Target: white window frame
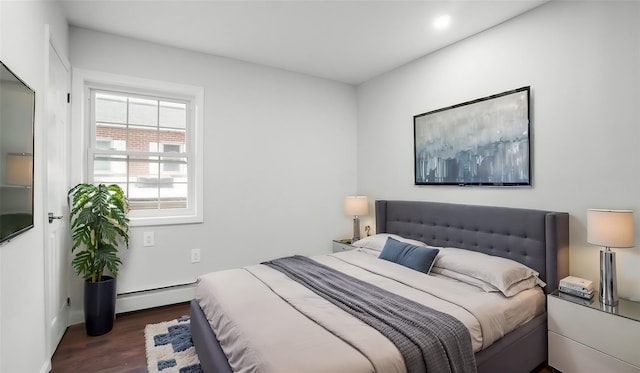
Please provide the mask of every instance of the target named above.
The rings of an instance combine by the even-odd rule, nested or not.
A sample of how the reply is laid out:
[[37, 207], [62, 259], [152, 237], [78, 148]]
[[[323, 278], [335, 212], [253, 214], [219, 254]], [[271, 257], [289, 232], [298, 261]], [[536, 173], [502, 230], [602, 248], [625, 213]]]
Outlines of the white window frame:
[[72, 167], [72, 171], [71, 178], [77, 182], [92, 182], [93, 175], [92, 162], [95, 133], [95, 125], [91, 119], [91, 89], [110, 90], [133, 94], [147, 95], [188, 101], [189, 105], [187, 137], [187, 142], [191, 156], [188, 166], [189, 185], [188, 190], [188, 204], [186, 208], [134, 210], [129, 212], [130, 226], [145, 226], [199, 223], [203, 222], [203, 158], [204, 88], [196, 86], [139, 78], [128, 76], [78, 69], [74, 69], [73, 74], [72, 105], [73, 109], [72, 124], [74, 129], [72, 143], [82, 143], [81, 149], [72, 149], [72, 158], [79, 167]]

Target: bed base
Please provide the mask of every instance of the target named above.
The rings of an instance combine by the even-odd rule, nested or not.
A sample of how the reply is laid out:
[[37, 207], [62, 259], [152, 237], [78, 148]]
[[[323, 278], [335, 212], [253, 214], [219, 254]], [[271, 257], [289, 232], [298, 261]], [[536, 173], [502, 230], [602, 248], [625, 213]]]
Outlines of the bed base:
[[[543, 314], [497, 341], [486, 349], [475, 354], [478, 373], [507, 372], [530, 372], [547, 359], [547, 337], [546, 314]], [[203, 312], [196, 300], [191, 300], [191, 326], [192, 338], [198, 354], [204, 373], [233, 373], [226, 357]]]
[[494, 343], [486, 349], [475, 354], [477, 370], [478, 373], [501, 372], [531, 372], [538, 366], [547, 360], [547, 318], [545, 313], [535, 318], [524, 325], [513, 331]]
[[198, 355], [203, 372], [208, 373], [232, 373], [232, 370], [224, 353], [203, 311], [195, 299], [191, 301], [191, 309], [190, 326], [192, 339]]
[[[545, 294], [556, 290], [560, 279], [569, 274], [569, 218], [567, 213], [499, 207], [449, 204], [445, 203], [405, 201], [376, 201], [376, 227], [378, 233], [394, 233], [409, 238], [413, 238], [435, 246], [459, 247], [509, 258], [525, 264], [539, 272], [542, 280], [546, 282]], [[478, 373], [499, 372], [528, 373], [547, 360], [547, 331], [546, 312], [506, 335], [487, 348], [475, 354]], [[228, 373], [233, 372], [198, 302], [194, 299], [191, 303], [191, 326], [192, 336], [204, 373]]]

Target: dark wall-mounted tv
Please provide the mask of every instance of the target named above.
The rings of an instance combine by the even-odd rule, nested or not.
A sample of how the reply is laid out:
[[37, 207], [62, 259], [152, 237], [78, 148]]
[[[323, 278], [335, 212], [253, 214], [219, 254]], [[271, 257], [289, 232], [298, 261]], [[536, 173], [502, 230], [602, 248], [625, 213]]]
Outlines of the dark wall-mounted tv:
[[529, 110], [530, 86], [513, 90], [421, 114], [414, 116], [414, 156], [415, 185], [531, 186], [530, 157], [530, 114]]
[[16, 236], [28, 230], [34, 226], [33, 211], [33, 164], [34, 140], [35, 92], [8, 68], [4, 63], [0, 62], [0, 244], [5, 243]]

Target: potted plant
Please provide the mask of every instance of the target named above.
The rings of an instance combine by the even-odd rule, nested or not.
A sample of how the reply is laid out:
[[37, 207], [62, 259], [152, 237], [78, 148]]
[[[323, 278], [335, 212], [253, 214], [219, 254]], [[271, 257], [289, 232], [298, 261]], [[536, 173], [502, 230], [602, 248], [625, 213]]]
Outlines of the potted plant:
[[[118, 255], [119, 245], [123, 244], [128, 248], [129, 232], [128, 228], [129, 220], [127, 216], [129, 209], [129, 203], [122, 189], [117, 185], [97, 185], [82, 183], [69, 190], [68, 195], [71, 206], [70, 219], [70, 226], [73, 243], [72, 252], [77, 252], [72, 261], [72, 265], [78, 275], [84, 279], [84, 307], [86, 331], [88, 335], [95, 336], [107, 333], [112, 329], [115, 312], [116, 290], [116, 278], [120, 266], [122, 262]], [[105, 275], [105, 269], [110, 275]]]

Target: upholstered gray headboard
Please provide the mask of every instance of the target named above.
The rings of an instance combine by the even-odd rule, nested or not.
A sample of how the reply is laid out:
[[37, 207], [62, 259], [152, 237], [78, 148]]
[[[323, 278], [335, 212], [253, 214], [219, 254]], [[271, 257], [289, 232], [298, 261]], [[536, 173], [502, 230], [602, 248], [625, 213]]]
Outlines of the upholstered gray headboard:
[[404, 237], [418, 240], [434, 246], [463, 248], [512, 259], [526, 265], [540, 273], [540, 278], [547, 283], [544, 292], [549, 293], [557, 289], [559, 280], [569, 274], [569, 213], [513, 208], [414, 201], [393, 201], [379, 200], [375, 202], [376, 214], [376, 233], [393, 233]]

